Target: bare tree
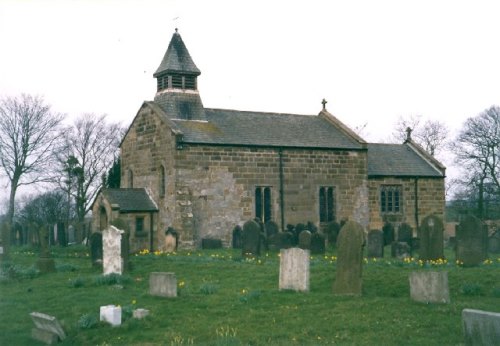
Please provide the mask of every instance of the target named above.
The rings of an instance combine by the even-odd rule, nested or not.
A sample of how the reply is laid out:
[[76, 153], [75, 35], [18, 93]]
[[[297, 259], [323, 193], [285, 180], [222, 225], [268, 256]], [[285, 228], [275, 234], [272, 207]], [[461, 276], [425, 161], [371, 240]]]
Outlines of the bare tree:
[[478, 212], [479, 216], [483, 216], [483, 207], [485, 195], [500, 195], [500, 107], [496, 106], [492, 106], [475, 117], [468, 118], [464, 124], [461, 131], [452, 146], [457, 161], [465, 170], [464, 175], [468, 178], [464, 183], [474, 187], [477, 192], [478, 208]]
[[59, 128], [64, 117], [60, 114], [52, 112], [49, 105], [46, 105], [41, 97], [23, 94], [19, 97], [6, 97], [0, 100], [0, 157], [1, 167], [9, 181], [10, 188], [9, 203], [7, 215], [7, 222], [12, 223], [15, 209], [15, 199], [19, 186], [28, 185], [49, 181], [55, 158], [54, 153], [61, 135]]
[[446, 147], [446, 141], [449, 131], [446, 125], [440, 121], [426, 120], [422, 125], [421, 116], [412, 116], [406, 119], [401, 116], [395, 126], [395, 131], [393, 132], [393, 136], [396, 140], [401, 142], [406, 140], [408, 136], [407, 128], [411, 129], [412, 139], [426, 150], [430, 155], [435, 156], [438, 152]]
[[59, 159], [63, 172], [60, 179], [60, 186], [65, 192], [73, 197], [75, 201], [76, 214], [79, 222], [83, 222], [85, 216], [89, 210], [92, 202], [103, 182], [102, 178], [108, 172], [119, 152], [119, 143], [123, 134], [123, 129], [120, 124], [107, 123], [105, 115], [97, 116], [93, 114], [85, 114], [75, 120], [73, 125], [65, 133], [65, 139], [66, 147]]

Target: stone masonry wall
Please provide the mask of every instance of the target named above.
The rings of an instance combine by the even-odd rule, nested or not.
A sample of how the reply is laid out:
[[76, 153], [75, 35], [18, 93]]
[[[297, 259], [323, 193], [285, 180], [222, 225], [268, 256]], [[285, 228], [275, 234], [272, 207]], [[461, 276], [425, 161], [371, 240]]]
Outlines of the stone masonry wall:
[[[368, 178], [369, 192], [370, 229], [382, 229], [385, 219], [392, 223], [399, 224], [404, 222], [408, 224], [413, 228], [415, 233], [416, 228], [415, 211], [415, 178], [406, 178], [383, 177], [379, 178]], [[418, 204], [418, 212], [419, 220], [430, 214], [435, 214], [444, 219], [445, 203], [444, 178], [418, 178], [417, 186]], [[402, 185], [402, 209], [400, 214], [382, 214], [380, 206], [380, 185]]]

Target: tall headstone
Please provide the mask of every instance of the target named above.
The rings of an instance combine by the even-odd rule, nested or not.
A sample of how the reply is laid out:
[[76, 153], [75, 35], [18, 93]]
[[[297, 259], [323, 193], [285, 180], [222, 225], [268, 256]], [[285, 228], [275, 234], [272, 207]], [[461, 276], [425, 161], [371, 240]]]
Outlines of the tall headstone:
[[325, 236], [321, 233], [317, 232], [313, 232], [311, 236], [311, 246], [310, 248], [311, 254], [324, 254], [325, 252]]
[[69, 225], [68, 228], [68, 244], [74, 244], [76, 242], [76, 238], [75, 229], [73, 225]]
[[355, 221], [347, 221], [340, 231], [338, 238], [337, 245], [338, 251], [337, 256], [336, 277], [333, 286], [333, 293], [336, 295], [362, 295], [362, 271], [363, 255], [364, 233], [363, 227]]
[[456, 228], [456, 260], [462, 262], [464, 266], [475, 266], [481, 264], [487, 257], [488, 235], [487, 227], [477, 218], [471, 215], [467, 215]]
[[311, 232], [304, 230], [299, 235], [299, 244], [298, 242], [299, 248], [306, 250], [310, 250], [311, 246]]
[[46, 227], [42, 227], [39, 232], [40, 232], [40, 255], [36, 263], [36, 268], [42, 273], [55, 272], [55, 263], [50, 253], [50, 249], [48, 244], [49, 242], [49, 232]]
[[57, 241], [60, 246], [66, 247], [68, 244], [66, 233], [65, 224], [62, 222], [60, 222], [56, 224], [57, 234]]
[[261, 228], [259, 224], [253, 220], [249, 220], [243, 225], [242, 240], [242, 256], [260, 256], [261, 234]]
[[402, 223], [399, 227], [398, 230], [398, 237], [397, 241], [400, 242], [405, 242], [411, 246], [411, 242], [413, 234], [413, 230], [411, 226], [406, 223]]
[[438, 216], [434, 215], [429, 215], [422, 220], [420, 227], [420, 236], [419, 234], [420, 242], [420, 260], [436, 260], [444, 257], [444, 229], [443, 222]]
[[309, 251], [298, 248], [291, 248], [289, 249], [284, 249], [280, 250], [280, 261], [279, 284], [279, 290], [291, 290], [307, 292], [309, 291], [310, 261]]
[[103, 231], [102, 239], [103, 249], [103, 274], [106, 275], [114, 273], [122, 275], [123, 271], [123, 262], [121, 248], [123, 230], [121, 230], [112, 225]]
[[367, 246], [367, 256], [371, 258], [380, 258], [384, 257], [384, 235], [382, 231], [380, 230], [372, 230], [368, 233]]
[[103, 248], [102, 233], [98, 232], [95, 232], [90, 235], [90, 255], [93, 267], [94, 266], [99, 267], [102, 265], [103, 253]]
[[232, 247], [235, 249], [241, 249], [242, 247], [242, 230], [241, 226], [237, 225], [233, 230], [232, 235]]
[[444, 271], [421, 271], [419, 272], [412, 272], [409, 277], [410, 289], [410, 297], [415, 301], [425, 303], [450, 303], [448, 280], [448, 273]]
[[387, 222], [384, 225], [382, 230], [384, 235], [384, 245], [390, 245], [394, 240], [394, 227], [391, 223]]

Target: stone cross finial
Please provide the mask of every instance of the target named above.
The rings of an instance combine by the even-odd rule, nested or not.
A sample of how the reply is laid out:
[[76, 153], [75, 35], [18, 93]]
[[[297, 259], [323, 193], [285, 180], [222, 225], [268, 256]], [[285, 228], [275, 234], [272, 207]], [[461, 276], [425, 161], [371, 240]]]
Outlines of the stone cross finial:
[[406, 141], [410, 141], [411, 140], [411, 136], [412, 130], [410, 127], [407, 127], [406, 130], [407, 136]]
[[327, 103], [326, 99], [323, 98], [322, 102], [321, 102], [323, 106], [323, 110], [326, 110], [326, 103]]

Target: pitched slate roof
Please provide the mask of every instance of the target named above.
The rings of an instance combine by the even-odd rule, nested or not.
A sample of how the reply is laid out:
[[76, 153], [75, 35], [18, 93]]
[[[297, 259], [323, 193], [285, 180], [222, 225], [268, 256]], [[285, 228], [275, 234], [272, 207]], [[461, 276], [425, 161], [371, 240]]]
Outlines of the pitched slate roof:
[[158, 207], [152, 199], [144, 188], [117, 188], [115, 189], [103, 189], [101, 192], [111, 205], [118, 205], [120, 212], [141, 212], [158, 211]]
[[368, 146], [368, 176], [381, 176], [436, 177], [442, 177], [445, 175], [428, 162], [407, 144], [378, 144], [370, 143]]
[[226, 145], [257, 146], [308, 148], [343, 149], [363, 149], [363, 145], [343, 132], [324, 117], [320, 116], [289, 114], [256, 112], [204, 108], [207, 121], [189, 121], [168, 117], [183, 134], [183, 143]]
[[156, 77], [161, 74], [165, 72], [178, 72], [197, 75], [201, 73], [194, 63], [180, 35], [177, 31], [173, 35], [166, 52], [158, 68], [153, 76]]

